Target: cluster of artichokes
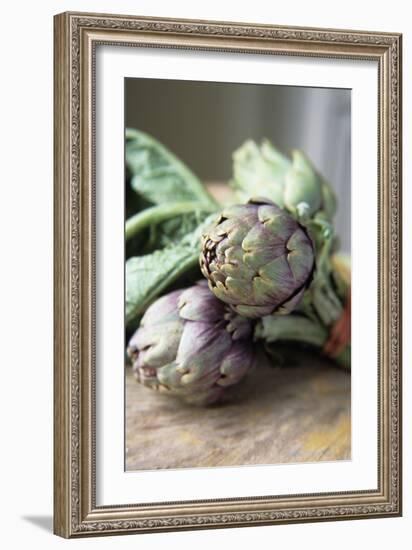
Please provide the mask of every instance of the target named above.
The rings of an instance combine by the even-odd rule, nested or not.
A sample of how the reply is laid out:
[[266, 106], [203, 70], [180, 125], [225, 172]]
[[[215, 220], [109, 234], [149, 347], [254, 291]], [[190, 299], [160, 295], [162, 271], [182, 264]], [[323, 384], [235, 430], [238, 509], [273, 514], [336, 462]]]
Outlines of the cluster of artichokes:
[[[347, 333], [348, 320], [345, 316], [347, 299], [350, 292], [350, 268], [336, 256], [337, 241], [333, 230], [332, 219], [336, 205], [332, 189], [318, 174], [302, 153], [295, 151], [292, 162], [286, 159], [280, 173], [267, 186], [269, 196], [255, 197], [248, 195], [248, 184], [241, 183], [241, 200], [246, 202], [225, 206], [202, 231], [198, 250], [200, 270], [204, 277], [192, 286], [170, 291], [153, 301], [146, 309], [128, 343], [127, 350], [136, 379], [145, 386], [162, 393], [176, 396], [191, 404], [204, 405], [220, 401], [226, 388], [239, 382], [256, 364], [256, 351], [261, 341], [270, 353], [279, 341], [291, 341], [309, 343], [328, 352], [346, 366], [350, 365], [350, 337]], [[262, 184], [254, 180], [257, 175], [249, 165], [251, 153], [258, 154], [269, 174], [271, 165], [264, 155], [273, 160], [274, 149], [265, 142], [260, 149], [248, 142], [235, 155], [237, 161], [233, 186], [239, 188], [239, 178], [250, 177], [258, 190], [262, 193]], [[344, 337], [339, 342], [339, 334], [346, 331]], [[333, 330], [335, 340], [331, 341], [330, 335]]]

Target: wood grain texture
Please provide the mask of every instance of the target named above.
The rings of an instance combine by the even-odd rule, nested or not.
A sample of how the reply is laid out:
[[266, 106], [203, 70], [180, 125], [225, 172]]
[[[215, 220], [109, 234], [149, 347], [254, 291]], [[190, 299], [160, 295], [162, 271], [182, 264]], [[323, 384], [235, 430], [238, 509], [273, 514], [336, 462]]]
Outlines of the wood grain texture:
[[134, 470], [288, 463], [315, 461], [345, 460], [351, 458], [350, 399], [350, 373], [341, 370], [325, 360], [307, 356], [301, 366], [274, 368], [262, 363], [239, 385], [231, 388], [224, 403], [203, 408], [186, 405], [173, 397], [162, 395], [137, 383], [129, 366], [126, 370], [126, 470]]

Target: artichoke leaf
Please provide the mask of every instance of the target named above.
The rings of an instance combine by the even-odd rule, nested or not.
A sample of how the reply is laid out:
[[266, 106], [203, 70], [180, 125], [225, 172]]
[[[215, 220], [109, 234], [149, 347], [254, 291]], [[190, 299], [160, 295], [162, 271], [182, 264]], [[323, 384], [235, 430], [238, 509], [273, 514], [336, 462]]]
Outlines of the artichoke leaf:
[[192, 232], [188, 234], [179, 241], [149, 254], [129, 258], [126, 262], [126, 288], [125, 309], [126, 325], [132, 326], [138, 317], [144, 312], [148, 305], [180, 277], [199, 263], [199, 256], [200, 239], [203, 229], [210, 224], [216, 214], [212, 214]]
[[151, 136], [143, 132], [128, 128], [126, 132], [126, 143], [125, 148], [126, 166], [131, 176], [131, 187], [141, 196], [152, 204], [163, 204], [161, 203], [195, 201], [203, 204], [211, 208], [216, 207], [216, 203], [205, 187], [190, 169], [168, 149]]

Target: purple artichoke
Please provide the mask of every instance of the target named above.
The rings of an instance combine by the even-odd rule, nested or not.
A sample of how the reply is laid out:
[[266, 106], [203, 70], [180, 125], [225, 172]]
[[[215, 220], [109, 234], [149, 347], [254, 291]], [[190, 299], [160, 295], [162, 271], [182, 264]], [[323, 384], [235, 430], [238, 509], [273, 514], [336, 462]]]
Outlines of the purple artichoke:
[[139, 327], [130, 340], [127, 351], [133, 363], [133, 369], [137, 380], [149, 388], [180, 397], [185, 401], [192, 404], [210, 404], [220, 399], [226, 387], [237, 383], [254, 365], [254, 355], [252, 339], [252, 326], [249, 320], [239, 316], [213, 295], [208, 288], [206, 281], [202, 281], [187, 289], [174, 291], [160, 298], [146, 310]]
[[311, 281], [315, 264], [315, 255], [313, 243], [305, 228], [298, 223], [294, 218], [271, 201], [264, 199], [252, 199], [247, 204], [230, 206], [223, 210], [216, 222], [202, 235], [202, 250], [200, 258], [201, 271], [208, 280], [209, 287], [215, 296], [229, 305], [236, 313], [249, 318], [257, 318], [274, 313], [285, 314], [296, 308]]

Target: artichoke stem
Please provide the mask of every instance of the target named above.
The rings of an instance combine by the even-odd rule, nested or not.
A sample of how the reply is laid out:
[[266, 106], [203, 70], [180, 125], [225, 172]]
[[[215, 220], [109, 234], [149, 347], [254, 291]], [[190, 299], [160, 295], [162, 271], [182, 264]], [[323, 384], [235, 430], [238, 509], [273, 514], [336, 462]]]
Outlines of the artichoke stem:
[[278, 316], [274, 315], [263, 317], [257, 325], [255, 329], [255, 339], [263, 339], [270, 344], [277, 341], [298, 341], [318, 347], [322, 347], [327, 338], [328, 334], [327, 330], [319, 323], [313, 321], [303, 316], [291, 314], [287, 316]]
[[213, 212], [214, 209], [201, 203], [190, 201], [157, 205], [146, 209], [134, 215], [127, 220], [125, 226], [125, 234], [126, 240], [128, 240], [144, 229], [153, 226], [166, 220], [180, 215], [198, 211], [209, 212]]
[[[325, 344], [328, 338], [328, 330], [318, 322], [312, 320], [306, 317], [299, 315], [291, 314], [287, 316], [279, 316], [273, 315], [262, 318], [260, 323], [255, 326], [255, 339], [262, 339], [268, 344], [273, 344], [277, 342], [297, 342], [311, 345], [317, 348], [322, 352]], [[351, 347], [349, 342], [340, 354], [332, 358], [338, 365], [346, 369], [350, 369], [351, 363]]]

